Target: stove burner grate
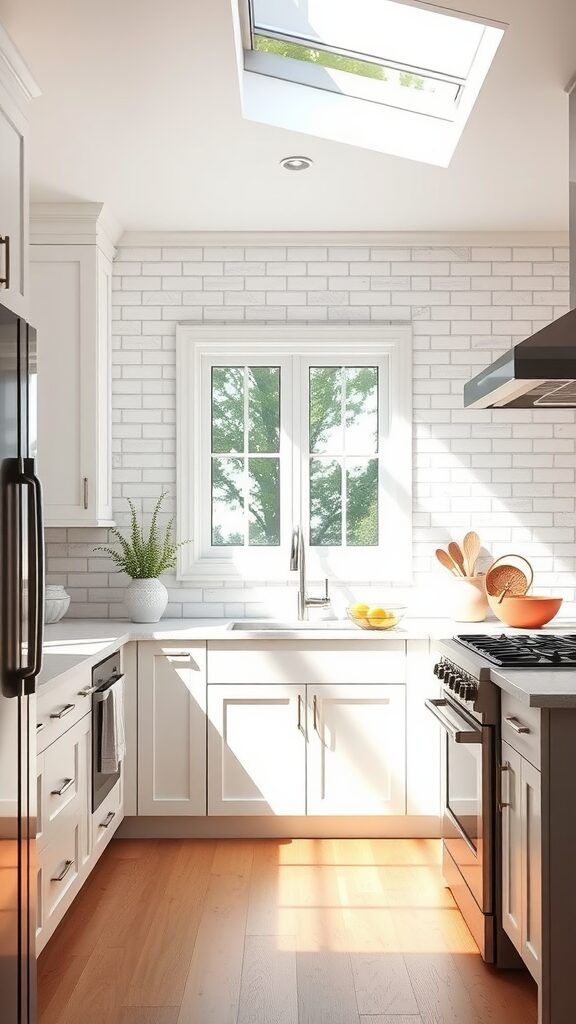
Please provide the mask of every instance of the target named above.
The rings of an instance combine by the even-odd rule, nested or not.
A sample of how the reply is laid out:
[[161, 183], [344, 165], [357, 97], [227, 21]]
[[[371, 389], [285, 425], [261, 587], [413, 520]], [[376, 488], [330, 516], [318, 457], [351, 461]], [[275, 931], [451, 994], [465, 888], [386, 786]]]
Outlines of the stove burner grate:
[[506, 635], [463, 634], [455, 637], [458, 642], [499, 667], [523, 667], [538, 668], [555, 667], [576, 669], [576, 635], [544, 635], [540, 634], [518, 635]]

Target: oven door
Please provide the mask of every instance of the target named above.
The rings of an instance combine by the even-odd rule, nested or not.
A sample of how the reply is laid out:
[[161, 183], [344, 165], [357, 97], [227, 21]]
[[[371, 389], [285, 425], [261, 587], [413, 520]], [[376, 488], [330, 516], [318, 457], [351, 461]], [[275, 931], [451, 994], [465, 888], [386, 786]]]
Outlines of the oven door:
[[493, 913], [493, 742], [493, 728], [482, 725], [448, 699], [428, 700], [425, 704], [445, 730], [443, 838], [445, 847], [481, 911], [486, 914]]

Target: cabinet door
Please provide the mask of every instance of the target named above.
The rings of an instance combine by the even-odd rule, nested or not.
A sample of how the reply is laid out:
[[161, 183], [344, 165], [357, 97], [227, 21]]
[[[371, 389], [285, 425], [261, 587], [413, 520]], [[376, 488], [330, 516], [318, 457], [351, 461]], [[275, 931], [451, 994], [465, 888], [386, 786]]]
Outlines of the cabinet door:
[[527, 759], [521, 758], [521, 816], [522, 868], [522, 912], [521, 955], [535, 980], [539, 983], [541, 975], [541, 944], [542, 922], [541, 883], [541, 774]]
[[112, 523], [111, 498], [110, 402], [111, 384], [110, 355], [110, 264], [94, 245], [38, 245], [30, 246], [31, 274], [31, 317], [38, 334], [38, 463], [43, 485], [46, 526], [106, 526]]
[[305, 814], [305, 688], [302, 684], [266, 684], [212, 685], [208, 687], [208, 814], [213, 815], [300, 815]]
[[205, 787], [206, 771], [206, 719], [205, 644], [191, 644], [184, 647], [180, 644], [141, 642], [138, 649], [138, 815], [204, 815], [206, 811]]
[[522, 758], [507, 742], [502, 741], [502, 762], [499, 770], [501, 775], [502, 829], [502, 920], [504, 929], [518, 951], [522, 954], [522, 912], [523, 893], [522, 870], [522, 823], [521, 790]]
[[0, 278], [5, 279], [8, 275], [8, 284], [0, 283], [0, 302], [19, 315], [27, 317], [26, 273], [27, 259], [27, 229], [28, 203], [26, 161], [27, 132], [26, 121], [16, 106], [10, 103], [0, 89], [0, 237], [10, 240], [0, 245]]
[[405, 687], [401, 685], [308, 685], [309, 741], [307, 783], [307, 814], [354, 815], [405, 815], [406, 808]]

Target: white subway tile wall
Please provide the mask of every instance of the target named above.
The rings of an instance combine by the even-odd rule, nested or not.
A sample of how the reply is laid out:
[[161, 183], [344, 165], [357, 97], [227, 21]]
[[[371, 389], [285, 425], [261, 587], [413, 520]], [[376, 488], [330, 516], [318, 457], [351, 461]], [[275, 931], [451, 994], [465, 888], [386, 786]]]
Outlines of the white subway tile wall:
[[[485, 364], [568, 309], [568, 251], [561, 247], [332, 247], [316, 246], [182, 247], [119, 248], [114, 273], [113, 366], [113, 478], [115, 517], [120, 528], [127, 526], [126, 495], [148, 514], [161, 490], [169, 490], [165, 520], [175, 507], [175, 326], [181, 320], [227, 324], [237, 322], [412, 322], [414, 335], [413, 376], [414, 418], [413, 588], [395, 591], [416, 612], [440, 612], [445, 573], [435, 564], [434, 548], [474, 527], [485, 542], [484, 559], [511, 551], [524, 553], [534, 564], [539, 589], [574, 601], [576, 582], [576, 415], [570, 410], [465, 411], [462, 406], [462, 384]], [[48, 582], [64, 584], [72, 597], [70, 617], [124, 617], [123, 591], [126, 581], [94, 546], [108, 540], [107, 530], [74, 529], [47, 530]], [[244, 586], [226, 581], [195, 586], [167, 578], [170, 617], [295, 615], [295, 588], [258, 582]], [[338, 612], [356, 595], [381, 597], [384, 588], [343, 581], [332, 589]]]

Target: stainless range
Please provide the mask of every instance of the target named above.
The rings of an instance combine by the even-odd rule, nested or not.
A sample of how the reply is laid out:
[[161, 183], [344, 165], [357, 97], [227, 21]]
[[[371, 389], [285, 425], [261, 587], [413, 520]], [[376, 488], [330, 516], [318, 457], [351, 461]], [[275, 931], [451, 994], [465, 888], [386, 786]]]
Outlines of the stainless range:
[[500, 878], [499, 858], [495, 854], [500, 847], [500, 823], [497, 811], [496, 778], [497, 757], [500, 745], [500, 691], [490, 678], [490, 669], [479, 652], [470, 649], [470, 642], [479, 638], [464, 636], [440, 642], [438, 646], [439, 658], [433, 670], [442, 683], [441, 697], [427, 700], [426, 706], [443, 728], [445, 734], [443, 784], [443, 871], [445, 879], [486, 961], [501, 966], [515, 966], [518, 962], [517, 954], [499, 924]]

